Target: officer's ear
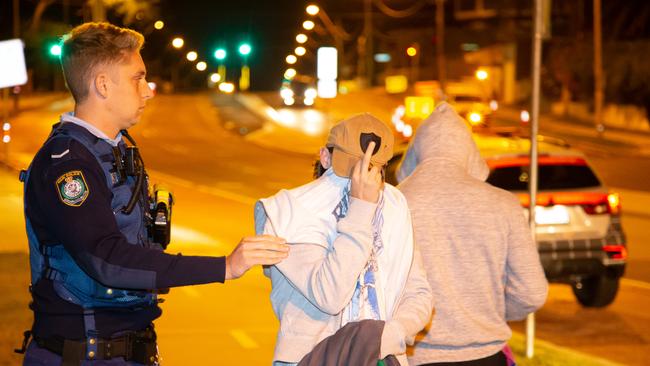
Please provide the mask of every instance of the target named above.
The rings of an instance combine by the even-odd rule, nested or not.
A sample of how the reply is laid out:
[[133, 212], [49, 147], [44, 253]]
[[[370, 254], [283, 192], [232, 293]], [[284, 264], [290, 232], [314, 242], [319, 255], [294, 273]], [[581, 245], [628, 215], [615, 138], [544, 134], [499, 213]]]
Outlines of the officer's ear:
[[94, 88], [99, 96], [105, 99], [108, 98], [109, 92], [109, 75], [105, 72], [100, 72], [95, 76], [94, 83]]

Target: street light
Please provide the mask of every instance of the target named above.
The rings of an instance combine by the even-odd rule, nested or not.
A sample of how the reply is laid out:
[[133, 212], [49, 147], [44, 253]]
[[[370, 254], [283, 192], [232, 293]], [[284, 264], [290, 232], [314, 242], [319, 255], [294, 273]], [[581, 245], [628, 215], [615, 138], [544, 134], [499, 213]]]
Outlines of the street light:
[[286, 58], [286, 62], [289, 64], [295, 64], [297, 61], [297, 57], [294, 55], [288, 55]]
[[60, 56], [61, 54], [61, 47], [59, 44], [55, 44], [50, 47], [49, 51], [52, 56]]
[[201, 61], [196, 64], [196, 69], [200, 71], [205, 71], [207, 69], [207, 65], [206, 62]]
[[239, 46], [238, 50], [241, 55], [246, 56], [250, 54], [252, 49], [250, 45], [248, 43], [244, 43]]
[[177, 49], [183, 48], [184, 42], [183, 38], [177, 37], [175, 38], [174, 38], [172, 42], [172, 46]]
[[224, 60], [226, 58], [227, 54], [226, 50], [222, 48], [219, 48], [215, 50], [214, 55], [215, 58], [220, 61]]
[[295, 69], [291, 68], [290, 68], [285, 71], [284, 76], [287, 79], [293, 79], [296, 75], [297, 73]]
[[478, 69], [475, 74], [475, 75], [477, 79], [482, 81], [487, 79], [489, 76], [488, 72], [486, 70], [482, 69]]
[[417, 55], [417, 49], [415, 47], [411, 46], [407, 48], [406, 52], [408, 56], [413, 57]]
[[164, 25], [164, 22], [160, 20], [159, 20], [154, 23], [154, 28], [158, 30], [159, 30], [163, 29]]
[[221, 81], [221, 75], [215, 72], [214, 71], [211, 75], [210, 73], [210, 81], [211, 81], [216, 84], [217, 83]]
[[305, 20], [302, 25], [305, 30], [311, 30], [315, 27], [315, 23], [314, 22], [310, 20]]
[[307, 42], [308, 38], [306, 35], [301, 33], [296, 36], [296, 40], [299, 44], [303, 44]]
[[313, 16], [317, 14], [320, 10], [318, 6], [313, 4], [311, 4], [306, 7], [306, 11], [309, 15]]
[[302, 56], [306, 54], [306, 49], [304, 47], [300, 46], [297, 46], [294, 51], [297, 56]]
[[191, 51], [186, 54], [186, 59], [189, 61], [194, 61], [198, 58], [198, 54], [194, 51]]

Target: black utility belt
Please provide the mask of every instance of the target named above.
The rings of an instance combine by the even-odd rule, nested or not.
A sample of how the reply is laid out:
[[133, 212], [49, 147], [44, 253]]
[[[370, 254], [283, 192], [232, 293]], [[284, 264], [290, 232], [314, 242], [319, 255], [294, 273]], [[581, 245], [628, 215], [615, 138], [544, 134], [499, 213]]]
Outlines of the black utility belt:
[[[146, 365], [156, 365], [158, 361], [158, 355], [156, 341], [156, 334], [152, 328], [148, 328], [143, 331], [128, 332], [119, 336], [108, 339], [95, 339], [79, 341], [63, 339], [57, 337], [45, 338], [35, 337], [34, 339], [38, 346], [57, 354], [62, 357], [62, 366], [79, 366], [83, 360], [106, 360], [119, 357], [123, 357], [126, 361], [130, 361]], [[89, 352], [87, 342], [97, 342], [97, 352]]]

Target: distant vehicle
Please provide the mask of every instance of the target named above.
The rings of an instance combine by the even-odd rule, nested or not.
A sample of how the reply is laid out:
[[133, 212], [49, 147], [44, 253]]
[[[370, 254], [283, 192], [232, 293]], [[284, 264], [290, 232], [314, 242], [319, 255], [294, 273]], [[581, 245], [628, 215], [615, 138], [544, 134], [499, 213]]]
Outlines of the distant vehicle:
[[485, 92], [477, 84], [466, 82], [451, 82], [446, 86], [447, 102], [452, 105], [461, 116], [466, 119], [469, 124], [474, 128], [485, 128], [490, 126], [492, 111], [499, 107], [497, 101], [490, 101]]
[[[539, 151], [539, 170], [537, 207], [535, 211], [537, 243], [541, 261], [549, 282], [569, 283], [579, 303], [587, 307], [605, 307], [614, 301], [618, 290], [620, 277], [624, 274], [627, 259], [626, 238], [621, 225], [621, 207], [618, 194], [610, 192], [594, 172], [583, 154], [570, 148], [558, 141], [554, 141], [540, 136]], [[487, 182], [517, 195], [527, 216], [530, 199], [528, 193], [529, 167], [529, 141], [523, 138], [475, 135], [475, 141], [491, 169]], [[401, 147], [388, 164], [386, 178], [389, 183], [396, 183], [395, 173], [405, 149]]]
[[284, 105], [288, 107], [310, 107], [314, 105], [317, 94], [318, 96], [317, 89], [310, 83], [303, 82], [298, 80], [294, 80], [283, 83], [280, 93]]

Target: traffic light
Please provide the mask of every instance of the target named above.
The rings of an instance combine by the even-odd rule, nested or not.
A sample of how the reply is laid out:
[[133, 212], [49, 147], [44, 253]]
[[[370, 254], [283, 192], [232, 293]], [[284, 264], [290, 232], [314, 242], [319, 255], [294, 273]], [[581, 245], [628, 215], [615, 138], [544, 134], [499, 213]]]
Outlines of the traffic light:
[[243, 56], [246, 56], [250, 54], [252, 50], [251, 46], [247, 43], [244, 43], [240, 45], [238, 49], [239, 53]]
[[57, 57], [61, 55], [61, 46], [58, 44], [53, 44], [55, 45], [51, 45], [49, 49], [49, 52], [51, 56], [57, 56]]
[[226, 50], [222, 48], [219, 48], [215, 50], [214, 55], [215, 58], [220, 61], [224, 60], [226, 58], [227, 54]]

